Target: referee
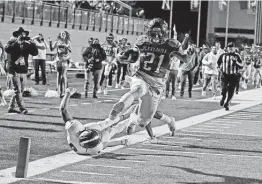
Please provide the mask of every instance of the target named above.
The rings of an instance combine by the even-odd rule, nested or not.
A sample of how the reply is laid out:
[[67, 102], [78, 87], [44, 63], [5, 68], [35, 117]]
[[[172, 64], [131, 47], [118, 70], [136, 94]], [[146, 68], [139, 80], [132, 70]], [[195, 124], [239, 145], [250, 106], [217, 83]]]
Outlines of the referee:
[[[243, 67], [242, 65], [242, 61], [239, 55], [235, 51], [235, 47], [234, 43], [230, 42], [227, 46], [227, 52], [221, 55], [217, 61], [218, 67], [222, 73], [221, 78], [222, 94], [222, 98], [220, 102], [220, 106], [224, 106], [225, 110], [228, 111], [229, 109], [229, 104], [233, 96], [238, 80], [238, 74], [239, 70]], [[226, 101], [226, 97], [227, 95], [227, 99]]]

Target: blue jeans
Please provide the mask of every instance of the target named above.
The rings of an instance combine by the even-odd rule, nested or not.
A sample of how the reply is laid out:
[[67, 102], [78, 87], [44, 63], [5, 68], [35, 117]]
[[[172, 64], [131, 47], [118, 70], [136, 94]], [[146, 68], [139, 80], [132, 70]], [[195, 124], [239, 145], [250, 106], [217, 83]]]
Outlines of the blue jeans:
[[188, 90], [189, 94], [191, 94], [193, 85], [193, 79], [194, 75], [193, 71], [182, 71], [181, 80], [181, 87], [180, 96], [183, 96], [184, 95], [184, 91], [186, 83], [186, 78], [188, 78]]
[[26, 74], [18, 73], [13, 74], [9, 74], [11, 78], [13, 86], [14, 91], [15, 93], [12, 97], [9, 104], [9, 109], [14, 109], [15, 107], [15, 101], [16, 101], [18, 106], [20, 110], [23, 109], [25, 109], [24, 104], [24, 102], [22, 98], [22, 93], [24, 89], [27, 78]]
[[85, 73], [85, 83], [84, 87], [85, 93], [88, 93], [88, 89], [90, 82], [92, 76], [94, 81], [93, 84], [94, 82], [93, 93], [94, 94], [96, 94], [96, 92], [98, 89], [99, 82], [101, 78], [102, 70], [96, 70], [92, 71], [86, 70]]

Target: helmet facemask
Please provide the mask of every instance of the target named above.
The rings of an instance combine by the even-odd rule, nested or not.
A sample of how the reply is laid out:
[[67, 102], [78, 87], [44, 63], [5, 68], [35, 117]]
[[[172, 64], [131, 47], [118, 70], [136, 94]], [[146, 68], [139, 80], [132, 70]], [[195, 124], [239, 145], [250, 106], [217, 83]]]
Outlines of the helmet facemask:
[[161, 19], [153, 19], [153, 20], [149, 22], [148, 31], [147, 33], [151, 42], [157, 44], [161, 44], [167, 39], [167, 35], [168, 27], [166, 23], [166, 22]]

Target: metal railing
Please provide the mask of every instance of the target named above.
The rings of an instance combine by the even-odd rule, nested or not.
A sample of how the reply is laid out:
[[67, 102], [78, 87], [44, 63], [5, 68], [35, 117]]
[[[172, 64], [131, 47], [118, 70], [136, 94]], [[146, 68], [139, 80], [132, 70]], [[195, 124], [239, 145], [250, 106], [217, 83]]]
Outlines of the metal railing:
[[28, 1], [0, 1], [0, 11], [1, 21], [4, 22], [6, 17], [11, 17], [13, 23], [22, 20], [21, 23], [24, 24], [26, 19], [27, 20], [31, 21], [31, 25], [36, 24], [36, 19], [42, 27], [44, 22], [48, 22], [50, 27], [54, 25], [61, 27], [68, 28], [68, 26], [72, 26], [73, 29], [77, 29], [110, 32], [115, 31], [121, 34], [142, 34], [145, 29], [145, 25], [147, 25], [148, 20], [128, 16], [124, 16], [89, 10], [57, 5], [40, 2]]

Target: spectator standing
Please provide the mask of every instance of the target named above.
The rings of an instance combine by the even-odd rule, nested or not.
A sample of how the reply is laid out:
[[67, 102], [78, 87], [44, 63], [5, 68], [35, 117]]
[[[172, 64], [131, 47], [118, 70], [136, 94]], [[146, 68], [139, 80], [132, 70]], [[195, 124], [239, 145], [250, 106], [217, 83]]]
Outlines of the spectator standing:
[[183, 64], [181, 68], [181, 73], [182, 71], [181, 78], [181, 84], [180, 97], [184, 98], [183, 97], [184, 95], [184, 91], [186, 82], [186, 78], [188, 78], [188, 95], [190, 99], [192, 97], [192, 93], [193, 83], [194, 73], [196, 72], [197, 68], [197, 59], [198, 59], [196, 51], [195, 53], [195, 48], [191, 46], [191, 47], [188, 48], [187, 53], [188, 56], [192, 56], [187, 58], [188, 62]]
[[48, 44], [47, 43], [44, 39], [43, 35], [40, 33], [39, 35], [33, 38], [34, 41], [38, 49], [38, 54], [37, 56], [33, 56], [34, 63], [35, 75], [35, 84], [38, 85], [39, 83], [39, 67], [41, 68], [42, 80], [42, 84], [45, 85], [46, 85], [46, 53], [48, 48]]
[[206, 95], [206, 89], [210, 82], [211, 82], [212, 86], [212, 95], [215, 100], [216, 94], [216, 85], [218, 73], [217, 64], [218, 57], [216, 48], [214, 45], [211, 49], [211, 52], [205, 55], [202, 61], [202, 65], [205, 66], [204, 72], [203, 74], [203, 78], [204, 82], [202, 92], [202, 97], [205, 97]]
[[166, 98], [168, 98], [170, 89], [170, 82], [172, 87], [171, 92], [171, 98], [174, 100], [176, 100], [175, 94], [176, 88], [176, 82], [178, 74], [179, 64], [180, 66], [180, 60], [175, 57], [173, 57], [172, 59], [171, 57], [170, 71], [166, 85]]
[[23, 99], [22, 98], [22, 92], [23, 92], [26, 80], [26, 76], [28, 69], [28, 60], [29, 54], [33, 56], [35, 56], [38, 54], [38, 50], [34, 42], [28, 37], [29, 33], [28, 31], [25, 31], [21, 26], [17, 31], [13, 32], [13, 36], [8, 42], [5, 48], [5, 50], [9, 55], [10, 53], [11, 58], [9, 62], [9, 75], [11, 76], [14, 90], [15, 92], [14, 96], [11, 98], [8, 110], [9, 113], [16, 112], [15, 107], [15, 102], [16, 100], [18, 106], [21, 113], [26, 114], [28, 113], [27, 109], [25, 108]]
[[[0, 75], [6, 75], [6, 72], [4, 68], [6, 67], [4, 67], [5, 65], [5, 60], [4, 62], [5, 58], [5, 55], [4, 48], [1, 42], [0, 43]], [[0, 103], [1, 101], [0, 106], [4, 105], [2, 106], [5, 106], [7, 104], [4, 97], [1, 85], [0, 86]]]
[[85, 98], [89, 97], [88, 96], [88, 88], [90, 83], [91, 75], [92, 73], [94, 82], [93, 94], [93, 98], [97, 98], [97, 94], [98, 86], [101, 76], [102, 68], [102, 61], [106, 59], [106, 54], [104, 50], [101, 46], [98, 39], [94, 39], [92, 45], [86, 48], [82, 55], [85, 62], [85, 83], [84, 87], [85, 93]]
[[[218, 67], [221, 71], [222, 93], [222, 98], [220, 102], [220, 106], [224, 106], [225, 110], [229, 111], [229, 104], [234, 94], [235, 88], [238, 81], [238, 76], [239, 70], [243, 67], [242, 62], [242, 61], [239, 54], [235, 53], [235, 47], [233, 42], [229, 42], [227, 46], [227, 52], [221, 55], [218, 60]], [[227, 96], [227, 101], [226, 99]]]

